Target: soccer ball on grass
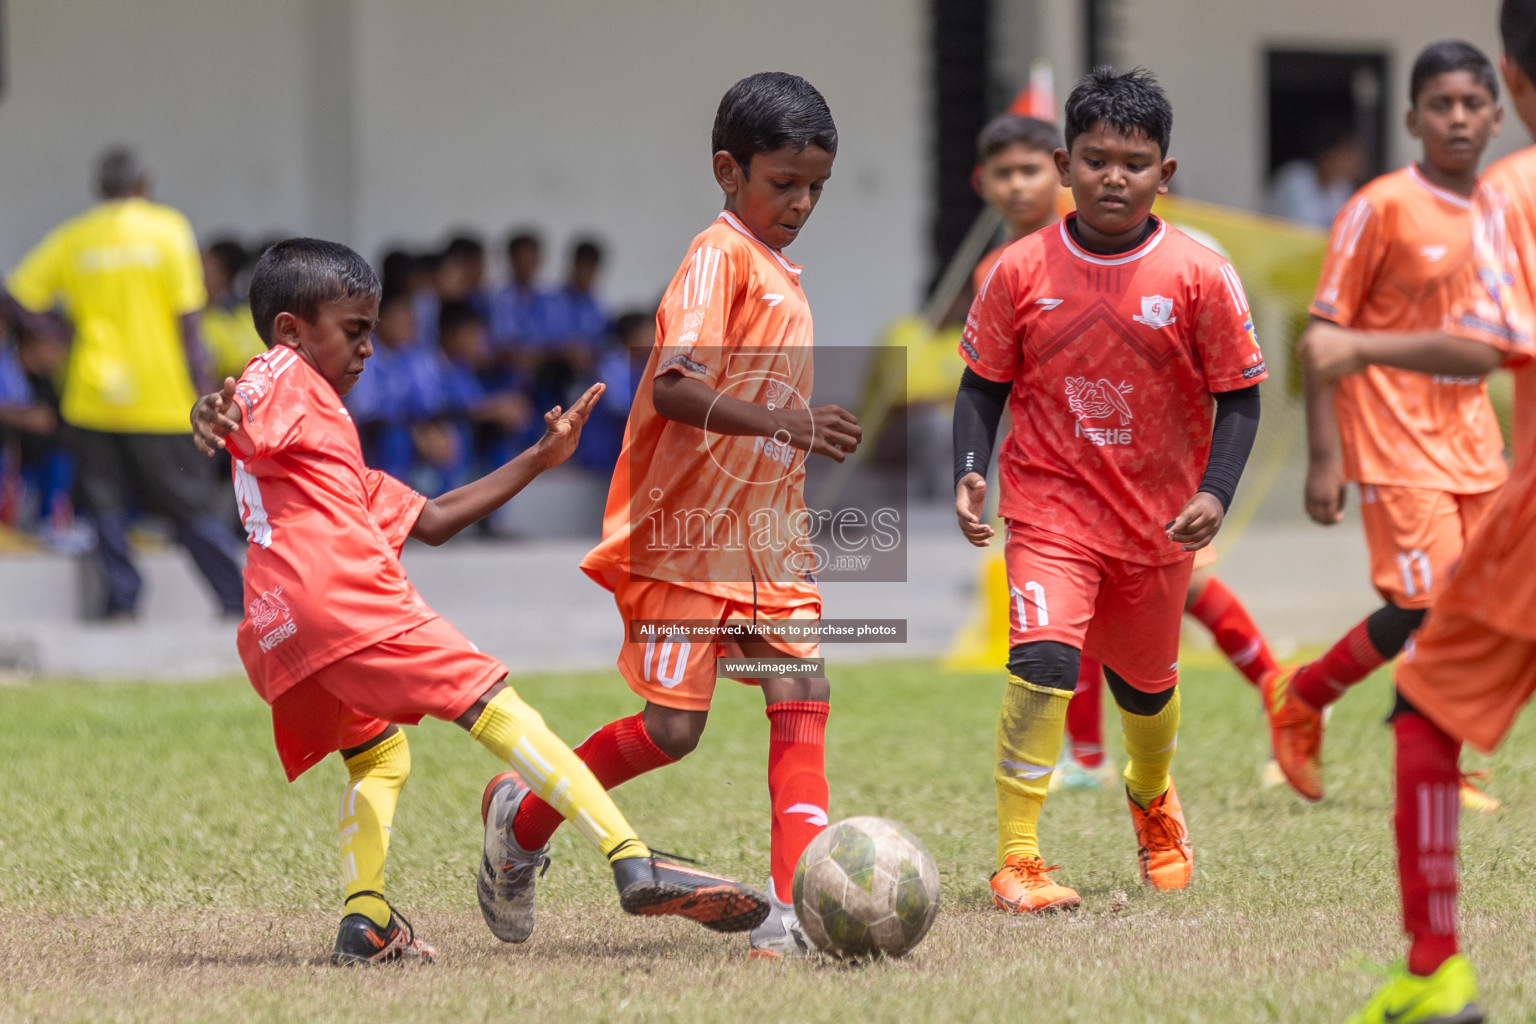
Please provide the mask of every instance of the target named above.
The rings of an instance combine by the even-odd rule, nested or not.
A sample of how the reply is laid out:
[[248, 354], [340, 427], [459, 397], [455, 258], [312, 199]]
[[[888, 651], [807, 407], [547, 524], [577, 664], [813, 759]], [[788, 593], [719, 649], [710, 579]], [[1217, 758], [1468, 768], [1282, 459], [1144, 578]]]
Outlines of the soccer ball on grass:
[[919, 840], [903, 826], [883, 818], [861, 815], [830, 824], [806, 847], [793, 877], [793, 903], [804, 933], [821, 952], [837, 957], [903, 956], [917, 945], [931, 927], [940, 903], [937, 865]]

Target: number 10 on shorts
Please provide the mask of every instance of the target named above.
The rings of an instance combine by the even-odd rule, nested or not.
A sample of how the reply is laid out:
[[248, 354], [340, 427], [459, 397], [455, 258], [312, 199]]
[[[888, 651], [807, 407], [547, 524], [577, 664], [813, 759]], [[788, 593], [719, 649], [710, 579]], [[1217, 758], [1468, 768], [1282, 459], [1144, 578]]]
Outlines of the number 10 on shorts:
[[1044, 588], [1038, 582], [1028, 581], [1020, 588], [1010, 588], [1010, 595], [1013, 601], [1018, 628], [1021, 632], [1030, 629], [1029, 609], [1033, 605], [1036, 628], [1049, 625], [1049, 619]]

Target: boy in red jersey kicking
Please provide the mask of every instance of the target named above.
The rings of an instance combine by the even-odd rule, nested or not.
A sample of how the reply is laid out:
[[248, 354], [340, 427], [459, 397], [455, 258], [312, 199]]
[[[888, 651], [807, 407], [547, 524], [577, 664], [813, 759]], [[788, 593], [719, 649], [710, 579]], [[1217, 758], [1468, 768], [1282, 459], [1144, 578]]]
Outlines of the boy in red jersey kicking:
[[[1472, 257], [1453, 281], [1443, 328], [1418, 334], [1358, 332], [1327, 324], [1309, 331], [1301, 349], [1309, 372], [1325, 384], [1373, 366], [1389, 366], [1421, 373], [1482, 376], [1503, 363], [1513, 371], [1515, 389], [1514, 468], [1483, 523], [1467, 542], [1453, 577], [1434, 596], [1426, 621], [1394, 673], [1398, 696], [1392, 719], [1395, 747], [1397, 861], [1405, 927], [1411, 939], [1407, 958], [1350, 1024], [1476, 1024], [1483, 1021], [1473, 969], [1457, 947], [1458, 754], [1464, 740], [1489, 753], [1503, 740], [1522, 706], [1536, 693], [1536, 145], [1493, 163], [1477, 186], [1472, 209]], [[1527, 129], [1536, 136], [1536, 0], [1504, 0], [1501, 10], [1502, 72], [1510, 103]]]
[[[1310, 450], [1305, 507], [1315, 522], [1331, 526], [1341, 521], [1346, 480], [1358, 483], [1373, 584], [1385, 602], [1316, 661], [1274, 673], [1261, 684], [1277, 760], [1293, 788], [1310, 801], [1322, 798], [1322, 712], [1349, 688], [1399, 653], [1424, 617], [1437, 583], [1447, 578], [1465, 543], [1491, 508], [1507, 475], [1500, 431], [1481, 376], [1416, 373], [1388, 366], [1372, 366], [1335, 384], [1308, 383], [1307, 401]], [[1495, 70], [1484, 54], [1464, 42], [1449, 41], [1432, 44], [1418, 56], [1411, 71], [1408, 128], [1424, 144], [1421, 160], [1367, 184], [1337, 217], [1311, 312], [1315, 322], [1368, 331], [1437, 331], [1454, 296], [1451, 286], [1472, 256], [1471, 209], [1480, 156], [1502, 121]], [[1498, 806], [1467, 783], [1463, 791], [1469, 806]]]
[[[657, 337], [632, 406], [606, 509], [602, 541], [583, 559], [582, 568], [613, 595], [627, 630], [617, 665], [628, 686], [646, 703], [640, 713], [606, 724], [575, 749], [607, 789], [689, 754], [700, 741], [715, 688], [718, 642], [670, 632], [648, 638], [635, 632], [648, 620], [698, 623], [816, 621], [821, 615], [820, 593], [803, 543], [782, 531], [805, 516], [805, 453], [842, 460], [861, 440], [855, 418], [837, 406], [809, 407], [813, 373], [811, 316], [800, 282], [801, 269], [782, 255], [812, 214], [830, 174], [837, 146], [836, 128], [823, 97], [803, 78], [764, 72], [736, 82], [719, 104], [712, 135], [714, 177], [725, 196], [724, 212], [694, 240], [663, 297], [657, 316]], [[789, 899], [793, 868], [808, 842], [828, 823], [824, 736], [830, 690], [822, 676], [743, 680], [761, 685], [769, 719], [770, 915], [750, 936], [750, 956], [805, 956], [809, 951]], [[482, 909], [495, 934], [505, 938], [532, 928], [535, 872], [562, 816], [512, 772], [493, 779], [487, 791], [487, 866], [479, 890]], [[748, 657], [817, 657], [817, 645], [772, 634], [740, 644]]]
[[460, 725], [504, 763], [512, 764], [610, 860], [624, 910], [642, 915], [679, 914], [721, 931], [749, 930], [767, 915], [767, 900], [746, 886], [653, 857], [585, 766], [504, 681], [508, 669], [480, 651], [426, 605], [407, 579], [398, 557], [407, 536], [437, 545], [504, 504], [542, 471], [569, 458], [602, 385], [595, 385], [569, 410], [546, 413], [546, 433], [532, 448], [485, 477], [430, 501], [363, 462], [357, 432], [341, 400], [364, 370], [378, 316], [379, 284], [367, 262], [342, 244], [295, 238], [269, 248], [257, 265], [250, 289], [256, 328], [270, 349], [250, 362], [238, 382], [228, 378], [221, 394], [205, 396], [193, 410], [194, 431], [205, 453], [226, 446], [233, 458], [234, 484], [250, 545], [244, 573], [247, 613], [238, 630], [238, 647], [253, 687], [272, 708], [275, 743], [290, 781], [333, 751], [340, 751], [350, 778], [338, 812], [345, 909], [332, 957], [338, 965], [434, 956], [383, 896], [385, 861], [394, 811], [411, 766], [407, 741], [399, 727], [430, 715]]
[[1056, 152], [1057, 170], [1076, 198], [1077, 213], [1008, 247], [983, 286], [967, 320], [960, 348], [966, 363], [955, 410], [956, 508], [962, 534], [976, 546], [988, 546], [994, 531], [981, 519], [986, 488], [984, 475], [1005, 401], [1014, 422], [1000, 452], [1001, 513], [1004, 518], [1012, 629], [1009, 678], [997, 730], [998, 868], [991, 881], [996, 906], [1015, 913], [1076, 907], [1079, 895], [1051, 880], [1035, 835], [1083, 652], [1102, 661], [1120, 713], [1129, 761], [1124, 777], [1143, 882], [1162, 889], [1183, 889], [1192, 877], [1192, 848], [1169, 769], [1176, 744], [1178, 637], [1194, 551], [1208, 544], [1221, 525], [1258, 427], [1258, 383], [1267, 375], [1238, 277], [1226, 260], [1149, 213], [1177, 167], [1167, 153], [1172, 116], [1167, 100], [1148, 72], [1098, 69], [1075, 88], [1065, 107], [1065, 150]]

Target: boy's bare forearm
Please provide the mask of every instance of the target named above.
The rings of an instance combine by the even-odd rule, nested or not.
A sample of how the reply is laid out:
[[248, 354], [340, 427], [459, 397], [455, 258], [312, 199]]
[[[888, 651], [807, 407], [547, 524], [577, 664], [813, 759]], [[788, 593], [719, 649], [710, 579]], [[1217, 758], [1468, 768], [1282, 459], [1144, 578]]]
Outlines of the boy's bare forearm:
[[1484, 375], [1498, 368], [1504, 357], [1495, 347], [1477, 341], [1441, 334], [1408, 335], [1362, 333], [1357, 341], [1363, 360], [1369, 364], [1388, 366], [1424, 373], [1463, 375]]
[[702, 429], [719, 434], [739, 436], [771, 436], [784, 427], [776, 410], [721, 394], [699, 380], [671, 372], [653, 380], [653, 401], [657, 411], [664, 418]]
[[1334, 405], [1335, 383], [1321, 383], [1310, 370], [1303, 367], [1303, 386], [1305, 398], [1305, 411], [1309, 458], [1313, 461], [1333, 461], [1339, 458], [1337, 421]]
[[434, 546], [442, 544], [468, 527], [489, 515], [515, 496], [548, 467], [547, 461], [535, 445], [492, 472], [470, 483], [427, 501], [411, 531], [412, 537]]

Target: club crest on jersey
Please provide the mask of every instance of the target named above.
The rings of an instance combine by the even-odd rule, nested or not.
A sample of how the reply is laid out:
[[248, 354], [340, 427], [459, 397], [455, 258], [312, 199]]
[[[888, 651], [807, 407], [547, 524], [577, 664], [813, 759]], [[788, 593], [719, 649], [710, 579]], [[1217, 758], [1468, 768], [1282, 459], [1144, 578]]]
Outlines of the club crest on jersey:
[[1141, 297], [1141, 315], [1133, 316], [1133, 320], [1157, 329], [1168, 326], [1177, 321], [1173, 314], [1173, 299], [1159, 295]]
[[[1097, 447], [1132, 444], [1131, 424], [1133, 413], [1125, 396], [1134, 391], [1133, 386], [1125, 382], [1116, 385], [1103, 378], [1093, 383], [1082, 377], [1066, 377], [1065, 392], [1070, 409], [1076, 418], [1075, 431], [1077, 436], [1086, 438]], [[1107, 419], [1115, 421], [1106, 426], [1092, 425], [1086, 421]]]

